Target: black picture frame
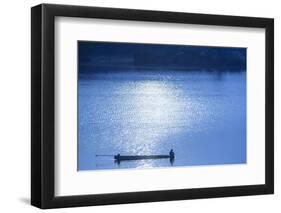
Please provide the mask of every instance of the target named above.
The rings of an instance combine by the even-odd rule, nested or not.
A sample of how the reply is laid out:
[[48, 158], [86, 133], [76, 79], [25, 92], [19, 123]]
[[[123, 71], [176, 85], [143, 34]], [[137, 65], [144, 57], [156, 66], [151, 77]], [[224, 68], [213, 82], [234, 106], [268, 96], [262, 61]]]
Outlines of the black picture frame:
[[[51, 208], [69, 207], [112, 204], [132, 203], [162, 201], [190, 199], [253, 195], [268, 194], [274, 193], [274, 20], [270, 18], [265, 18], [230, 16], [186, 13], [155, 11], [138, 10], [95, 7], [42, 4], [31, 8], [31, 125], [31, 204], [42, 209]], [[110, 19], [155, 22], [209, 25], [228, 26], [259, 28], [264, 28], [266, 33], [265, 64], [266, 105], [265, 152], [265, 184], [257, 185], [235, 186], [231, 186], [208, 188], [186, 189], [122, 193], [63, 196], [57, 197], [54, 195], [55, 183], [54, 157], [55, 129], [55, 112], [54, 57], [54, 22], [56, 16]]]

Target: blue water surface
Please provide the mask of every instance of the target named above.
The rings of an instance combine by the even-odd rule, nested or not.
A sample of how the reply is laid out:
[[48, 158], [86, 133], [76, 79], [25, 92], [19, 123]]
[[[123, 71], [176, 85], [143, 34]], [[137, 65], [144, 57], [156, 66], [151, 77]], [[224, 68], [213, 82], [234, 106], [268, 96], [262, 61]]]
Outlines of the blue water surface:
[[[205, 72], [201, 70], [187, 71], [160, 70], [150, 71], [124, 71], [114, 72], [101, 72], [79, 75], [78, 104], [78, 170], [86, 170], [132, 168], [144, 168], [182, 166], [238, 164], [246, 163], [246, 71], [236, 72]], [[150, 160], [124, 161], [119, 164], [115, 162], [112, 156], [95, 156], [99, 155], [142, 155], [167, 154], [172, 148], [176, 155], [172, 166], [168, 159]]]

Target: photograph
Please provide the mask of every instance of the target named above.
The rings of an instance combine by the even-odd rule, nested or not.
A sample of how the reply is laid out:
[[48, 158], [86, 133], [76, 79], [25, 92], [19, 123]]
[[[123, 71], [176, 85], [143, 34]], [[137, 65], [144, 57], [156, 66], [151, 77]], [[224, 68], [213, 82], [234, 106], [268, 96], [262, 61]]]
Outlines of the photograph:
[[91, 41], [77, 40], [78, 110], [77, 171], [89, 171], [115, 169], [141, 169], [164, 168], [198, 166], [220, 166], [232, 164], [247, 164], [246, 97], [247, 47], [203, 46], [172, 44], [138, 43]]
[[[207, 4], [205, 14], [186, 10], [151, 10], [137, 8], [97, 6], [48, 4], [44, 3], [31, 7], [31, 166], [31, 197], [30, 204], [42, 209], [184, 200], [274, 194], [274, 18], [262, 17], [255, 13], [237, 14], [233, 11], [223, 15], [218, 11], [208, 11], [211, 7]], [[251, 202], [248, 207], [253, 208]]]

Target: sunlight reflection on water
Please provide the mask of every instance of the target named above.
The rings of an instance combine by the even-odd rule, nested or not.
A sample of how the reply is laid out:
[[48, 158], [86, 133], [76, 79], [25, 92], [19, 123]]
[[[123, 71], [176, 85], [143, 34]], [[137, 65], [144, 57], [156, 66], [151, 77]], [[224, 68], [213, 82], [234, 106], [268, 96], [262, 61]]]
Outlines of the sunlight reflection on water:
[[[115, 165], [112, 158], [106, 157], [95, 158], [95, 154], [115, 154], [134, 155], [167, 154], [172, 147], [176, 152], [176, 158], [175, 165], [193, 165], [244, 162], [245, 158], [245, 128], [246, 122], [245, 93], [245, 73], [230, 74], [218, 79], [211, 74], [205, 73], [175, 73], [171, 74], [162, 74], [165, 78], [161, 80], [142, 79], [138, 80], [133, 79], [91, 79], [79, 80], [79, 169], [85, 170], [94, 169], [119, 168], [143, 168], [161, 166], [170, 166], [168, 159], [124, 162], [119, 165]], [[220, 158], [217, 157], [218, 151], [223, 152]], [[234, 155], [229, 152], [235, 150], [239, 153]]]
[[[127, 123], [121, 131], [125, 137], [123, 142], [116, 148], [135, 155], [150, 154], [160, 154], [162, 149], [158, 147], [162, 145], [163, 138], [167, 135], [176, 134], [177, 131], [181, 131], [183, 129], [178, 127], [179, 123], [181, 122], [181, 126], [188, 126], [192, 121], [194, 113], [190, 110], [195, 109], [192, 105], [196, 103], [192, 102], [188, 103], [188, 100], [184, 101], [185, 105], [188, 109], [190, 116], [185, 116], [189, 118], [181, 121], [181, 117], [183, 106], [179, 103], [184, 102], [180, 98], [183, 92], [179, 89], [173, 87], [169, 82], [157, 81], [142, 81], [138, 82], [134, 82], [134, 84], [124, 85], [118, 89], [130, 95], [130, 98], [127, 103], [130, 107], [127, 112], [131, 115], [128, 118], [127, 115], [122, 123]], [[153, 161], [136, 161], [137, 167], [152, 167]], [[130, 130], [129, 135], [128, 132], [128, 127]], [[165, 150], [166, 155], [167, 150]]]

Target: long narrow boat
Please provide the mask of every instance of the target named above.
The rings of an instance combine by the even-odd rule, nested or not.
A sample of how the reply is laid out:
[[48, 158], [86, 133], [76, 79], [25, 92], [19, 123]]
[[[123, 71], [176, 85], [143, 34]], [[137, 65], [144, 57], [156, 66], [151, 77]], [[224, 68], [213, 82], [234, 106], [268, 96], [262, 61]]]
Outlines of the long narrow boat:
[[117, 161], [122, 161], [137, 160], [154, 159], [163, 159], [167, 158], [172, 159], [175, 157], [171, 155], [115, 155], [114, 158]]

